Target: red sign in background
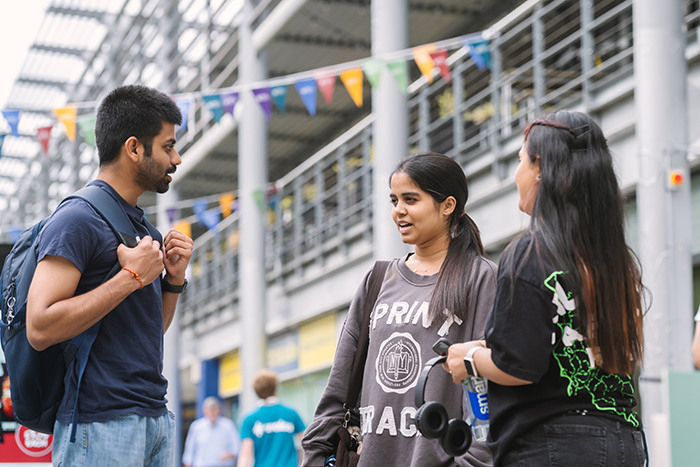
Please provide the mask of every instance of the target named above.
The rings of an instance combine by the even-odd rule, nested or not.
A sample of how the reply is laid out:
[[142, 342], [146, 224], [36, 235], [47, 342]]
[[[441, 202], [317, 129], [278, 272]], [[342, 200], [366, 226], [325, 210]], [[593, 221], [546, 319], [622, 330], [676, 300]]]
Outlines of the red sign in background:
[[3, 434], [3, 443], [0, 443], [0, 465], [4, 462], [30, 463], [51, 462], [51, 452], [53, 436], [35, 432], [18, 424], [15, 433], [7, 432]]

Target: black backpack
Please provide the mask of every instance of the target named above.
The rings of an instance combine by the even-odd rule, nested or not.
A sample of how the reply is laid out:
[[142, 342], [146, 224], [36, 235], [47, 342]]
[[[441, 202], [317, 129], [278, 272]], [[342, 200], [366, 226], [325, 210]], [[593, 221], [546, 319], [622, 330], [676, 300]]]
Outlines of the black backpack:
[[[67, 341], [52, 346], [42, 351], [37, 351], [30, 346], [26, 334], [26, 309], [28, 292], [37, 263], [37, 254], [39, 239], [47, 218], [24, 231], [19, 237], [5, 260], [0, 278], [1, 301], [0, 306], [0, 321], [1, 341], [11, 385], [11, 399], [16, 420], [22, 425], [37, 432], [52, 434], [57, 411], [64, 394], [64, 377], [71, 362], [77, 357], [78, 377], [76, 397], [72, 421], [71, 442], [74, 442], [77, 425], [77, 411], [81, 381], [88, 359], [90, 349], [98, 333], [101, 322], [97, 322], [90, 329]], [[92, 185], [84, 188], [62, 200], [81, 198], [88, 202], [113, 230], [120, 243], [130, 246], [136, 245], [134, 227], [121, 206], [110, 194], [98, 186]], [[144, 218], [152, 238], [162, 243], [162, 235]], [[122, 266], [117, 262], [104, 279], [103, 283], [118, 273]]]

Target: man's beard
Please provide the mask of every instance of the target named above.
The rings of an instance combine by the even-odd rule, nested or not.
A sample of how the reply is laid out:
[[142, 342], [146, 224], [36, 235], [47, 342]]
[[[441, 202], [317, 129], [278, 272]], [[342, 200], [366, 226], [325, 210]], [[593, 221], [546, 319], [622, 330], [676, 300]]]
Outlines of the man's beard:
[[165, 174], [162, 174], [162, 168], [156, 163], [152, 157], [152, 151], [150, 147], [146, 147], [144, 153], [144, 158], [142, 163], [139, 167], [135, 180], [138, 186], [145, 191], [151, 191], [161, 194], [169, 191], [170, 181], [166, 176], [175, 172], [176, 167], [172, 166], [166, 170]]

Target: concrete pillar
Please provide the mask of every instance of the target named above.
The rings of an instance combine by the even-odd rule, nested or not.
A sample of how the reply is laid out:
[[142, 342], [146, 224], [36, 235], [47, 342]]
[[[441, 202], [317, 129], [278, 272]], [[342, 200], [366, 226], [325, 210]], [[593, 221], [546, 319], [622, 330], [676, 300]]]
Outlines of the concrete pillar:
[[[266, 289], [264, 247], [265, 235], [264, 218], [265, 206], [259, 206], [255, 199], [264, 199], [267, 177], [267, 123], [260, 105], [254, 100], [252, 91], [243, 91], [240, 96], [243, 103], [243, 114], [239, 123], [238, 140], [240, 227], [239, 270], [240, 274], [239, 289], [240, 293], [239, 310], [242, 327], [241, 368], [242, 368], [243, 390], [241, 396], [241, 410], [244, 415], [256, 407], [257, 397], [251, 386], [254, 375], [264, 365], [265, 335], [265, 295]], [[267, 74], [264, 58], [256, 54], [252, 41], [250, 18], [252, 7], [250, 0], [244, 0], [244, 18], [239, 30], [240, 81], [242, 84], [251, 83], [265, 78]]]
[[[676, 150], [687, 144], [687, 134], [685, 36], [683, 25], [683, 0], [637, 0], [634, 6], [634, 41], [635, 99], [637, 119], [636, 132], [639, 154], [639, 182], [637, 188], [637, 207], [639, 227], [639, 252], [643, 270], [643, 279], [653, 296], [653, 304], [645, 318], [645, 360], [640, 382], [644, 423], [650, 433], [651, 465], [664, 465], [663, 461], [655, 463], [655, 448], [662, 446], [661, 436], [669, 436], [655, 429], [663, 424], [661, 378], [667, 368], [690, 369], [690, 342], [692, 330], [692, 273], [690, 251], [690, 213], [689, 174], [685, 154]], [[667, 190], [668, 169], [672, 166], [685, 172], [685, 186], [675, 193]]]
[[[374, 255], [375, 259], [390, 259], [405, 254], [406, 249], [401, 242], [395, 225], [391, 219], [391, 207], [389, 200], [388, 180], [394, 168], [401, 158], [407, 156], [408, 123], [407, 96], [401, 92], [386, 67], [382, 72], [381, 83], [378, 89], [372, 91], [372, 110], [376, 117], [373, 126], [374, 160], [373, 175], [373, 217]], [[373, 0], [371, 4], [371, 15], [372, 55], [379, 55], [408, 48], [408, 9], [406, 0]]]

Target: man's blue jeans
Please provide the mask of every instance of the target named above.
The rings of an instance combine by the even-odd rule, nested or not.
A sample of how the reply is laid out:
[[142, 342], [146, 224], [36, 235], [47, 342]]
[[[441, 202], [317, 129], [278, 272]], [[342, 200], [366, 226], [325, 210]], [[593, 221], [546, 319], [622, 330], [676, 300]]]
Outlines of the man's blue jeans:
[[123, 416], [105, 422], [87, 423], [79, 423], [77, 427], [76, 439], [75, 443], [70, 443], [71, 425], [56, 422], [54, 426], [54, 435], [52, 461], [54, 467], [93, 466], [107, 467], [128, 466], [172, 467], [174, 463], [175, 433], [175, 421], [172, 412], [159, 417], [144, 417], [133, 414]]
[[502, 460], [502, 466], [507, 467], [545, 467], [549, 466], [574, 467], [644, 467], [646, 459], [642, 432], [626, 424], [599, 416], [572, 414], [556, 417], [530, 429], [526, 435], [516, 439]]

